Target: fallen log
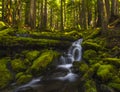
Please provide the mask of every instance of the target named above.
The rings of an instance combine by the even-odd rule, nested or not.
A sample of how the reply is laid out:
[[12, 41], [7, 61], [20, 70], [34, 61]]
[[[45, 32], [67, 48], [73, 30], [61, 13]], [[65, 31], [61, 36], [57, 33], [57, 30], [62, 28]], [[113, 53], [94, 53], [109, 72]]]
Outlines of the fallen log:
[[31, 48], [32, 49], [41, 49], [45, 48], [50, 49], [56, 49], [54, 48], [59, 49], [63, 50], [62, 49], [64, 50], [69, 48], [71, 44], [71, 42], [69, 41], [64, 40], [63, 42], [63, 40], [59, 40], [47, 39], [36, 39], [29, 37], [23, 37], [9, 36], [3, 36], [1, 37], [0, 38], [0, 49], [16, 48], [20, 48], [27, 49]]

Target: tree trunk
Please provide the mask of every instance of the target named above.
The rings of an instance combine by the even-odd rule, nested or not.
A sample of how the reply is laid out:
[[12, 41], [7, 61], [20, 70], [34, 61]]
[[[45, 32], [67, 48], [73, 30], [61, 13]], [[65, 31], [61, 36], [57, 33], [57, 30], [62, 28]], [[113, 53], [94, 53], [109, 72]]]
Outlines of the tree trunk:
[[109, 22], [111, 14], [110, 7], [110, 0], [105, 0], [106, 7], [107, 13], [107, 17], [108, 19], [107, 18], [108, 22]]
[[5, 0], [2, 0], [2, 21], [6, 22], [5, 21]]
[[29, 22], [29, 26], [33, 29], [37, 28], [36, 27], [36, 0], [31, 0], [30, 3], [30, 9]]
[[13, 25], [18, 28], [21, 24], [21, 0], [17, 0], [14, 2], [13, 11]]
[[87, 8], [86, 9], [87, 1], [86, 0], [82, 0], [82, 18], [83, 16], [82, 24], [82, 28], [87, 29], [88, 29], [88, 17], [87, 19], [88, 15]]
[[25, 25], [28, 26], [29, 26], [29, 18], [30, 6], [30, 2], [31, 1], [27, 0], [26, 0], [25, 4], [26, 2], [25, 11]]
[[44, 4], [44, 8], [43, 21], [43, 27], [44, 25], [43, 29], [44, 31], [47, 27], [47, 0], [45, 0]]
[[11, 3], [12, 5], [11, 0], [8, 0], [6, 3], [6, 13], [5, 18], [6, 22], [10, 25], [12, 24], [12, 14]]
[[61, 22], [60, 26], [60, 30], [63, 31], [64, 30], [63, 21], [63, 4], [62, 0], [61, 0], [60, 4], [61, 2], [60, 9], [60, 22]]
[[50, 28], [54, 27], [53, 26], [53, 9], [51, 7], [50, 12]]
[[102, 17], [101, 19], [102, 15], [101, 17], [101, 10], [102, 12], [101, 8], [102, 10], [101, 1], [99, 0], [97, 0], [97, 10], [98, 16], [97, 23], [97, 27], [101, 27], [102, 25], [101, 26], [102, 22], [101, 24], [102, 21]]
[[111, 0], [111, 17], [118, 16], [119, 14], [119, 0]]
[[107, 28], [107, 12], [105, 4], [106, 6], [105, 1], [106, 0], [100, 0], [101, 11], [101, 15], [102, 21], [101, 19], [102, 30], [102, 34], [104, 34], [106, 32]]

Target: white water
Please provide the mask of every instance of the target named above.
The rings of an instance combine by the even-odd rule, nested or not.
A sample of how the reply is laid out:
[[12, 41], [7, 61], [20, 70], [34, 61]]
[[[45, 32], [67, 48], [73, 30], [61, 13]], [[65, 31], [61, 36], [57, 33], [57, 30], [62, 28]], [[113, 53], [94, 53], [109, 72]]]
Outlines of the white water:
[[[80, 39], [72, 43], [72, 46], [71, 46], [66, 54], [64, 53], [65, 54], [61, 56], [58, 62], [59, 62], [59, 63], [56, 68], [55, 70], [59, 69], [57, 70], [60, 70], [49, 75], [46, 79], [44, 77], [45, 82], [48, 81], [49, 83], [49, 81], [54, 79], [55, 80], [57, 79], [58, 80], [71, 82], [75, 82], [79, 76], [77, 74], [73, 73], [71, 69], [72, 68], [72, 64], [75, 60], [76, 61], [80, 62], [82, 58], [82, 46], [81, 48], [82, 39]], [[25, 88], [27, 89], [28, 87], [35, 88], [36, 86], [43, 85], [39, 83], [43, 80], [41, 79], [45, 76], [41, 77], [36, 79], [34, 79], [30, 82], [29, 83], [18, 88], [16, 88], [18, 89], [14, 91], [17, 92], [22, 92], [21, 89], [25, 89]], [[50, 83], [46, 84], [46, 86], [50, 86], [51, 84], [50, 85], [48, 84]], [[44, 91], [36, 91], [39, 92], [46, 92]], [[64, 72], [66, 73], [63, 73]]]

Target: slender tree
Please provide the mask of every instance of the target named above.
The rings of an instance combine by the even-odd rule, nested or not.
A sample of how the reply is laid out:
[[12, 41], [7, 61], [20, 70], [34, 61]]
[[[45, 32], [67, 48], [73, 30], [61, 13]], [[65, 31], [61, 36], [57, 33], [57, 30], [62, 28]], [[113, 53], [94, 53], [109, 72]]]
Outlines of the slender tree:
[[60, 30], [63, 31], [64, 30], [63, 19], [63, 0], [61, 0], [60, 3], [60, 23], [61, 21], [60, 26]]

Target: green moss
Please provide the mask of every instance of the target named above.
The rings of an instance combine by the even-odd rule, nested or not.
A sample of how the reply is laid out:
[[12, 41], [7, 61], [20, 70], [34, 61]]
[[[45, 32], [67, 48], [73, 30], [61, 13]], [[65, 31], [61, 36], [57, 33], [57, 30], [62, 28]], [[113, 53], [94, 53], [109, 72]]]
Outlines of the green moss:
[[112, 76], [114, 72], [114, 67], [111, 65], [100, 65], [100, 66], [97, 71], [97, 76], [103, 81], [107, 81], [112, 78]]
[[89, 49], [91, 50], [86, 50], [83, 54], [83, 58], [89, 62], [90, 60], [94, 60], [97, 56], [97, 52], [95, 50]]
[[28, 82], [32, 79], [32, 75], [28, 74], [19, 73], [19, 75], [18, 73], [16, 77], [17, 79], [16, 83], [19, 84], [27, 83]]
[[38, 72], [36, 71], [41, 71], [47, 68], [48, 65], [52, 62], [53, 62], [53, 60], [59, 56], [59, 53], [55, 51], [49, 50], [48, 50], [44, 52], [34, 61], [32, 66], [31, 67], [32, 70]]
[[79, 71], [83, 73], [87, 73], [85, 72], [88, 71], [89, 68], [87, 64], [85, 63], [81, 63], [79, 67]]
[[113, 75], [111, 82], [115, 83], [119, 83], [120, 85], [120, 77], [116, 75], [114, 77]]
[[90, 68], [87, 70], [86, 71], [82, 77], [82, 79], [87, 80], [87, 79], [91, 79], [93, 77], [94, 73], [95, 73], [93, 68]]
[[104, 58], [112, 56], [107, 52], [103, 51], [99, 51], [98, 53], [100, 58]]
[[92, 49], [98, 51], [98, 50], [102, 50], [102, 46], [96, 43], [87, 41], [84, 41], [82, 44], [82, 45], [85, 50], [88, 49]]
[[16, 74], [15, 79], [18, 79], [20, 76], [24, 74], [24, 72], [20, 72]]
[[6, 29], [7, 27], [3, 21], [0, 21], [0, 31]]
[[39, 51], [35, 50], [33, 51], [28, 51], [30, 52], [26, 53], [25, 58], [31, 61], [37, 58], [40, 53]]
[[116, 58], [104, 58], [103, 61], [108, 63], [111, 64], [112, 64], [118, 67], [120, 66], [120, 59]]
[[100, 36], [101, 30], [99, 29], [94, 29], [96, 30], [92, 30], [91, 34], [87, 34], [90, 35], [85, 39], [88, 39], [98, 37], [99, 34]]
[[83, 37], [81, 32], [80, 34], [79, 32], [74, 30], [74, 31], [64, 33], [66, 34], [64, 35], [69, 36], [77, 38], [82, 38]]
[[118, 91], [120, 91], [120, 83], [109, 83], [108, 86], [113, 88], [114, 89]]
[[93, 80], [89, 80], [87, 81], [86, 81], [84, 85], [85, 89], [85, 92], [97, 92], [97, 90], [95, 82]]
[[6, 58], [3, 59], [0, 59], [0, 89], [5, 87], [11, 82], [13, 78], [11, 73], [10, 72], [7, 68], [7, 66], [6, 66], [8, 61], [10, 60]]
[[24, 61], [23, 61], [20, 59], [15, 59], [11, 61], [11, 65], [12, 69], [16, 72], [24, 71], [26, 68], [25, 64], [24, 66]]
[[95, 70], [93, 71], [97, 71], [101, 64], [99, 63], [101, 62], [97, 63], [96, 63], [90, 66]]

